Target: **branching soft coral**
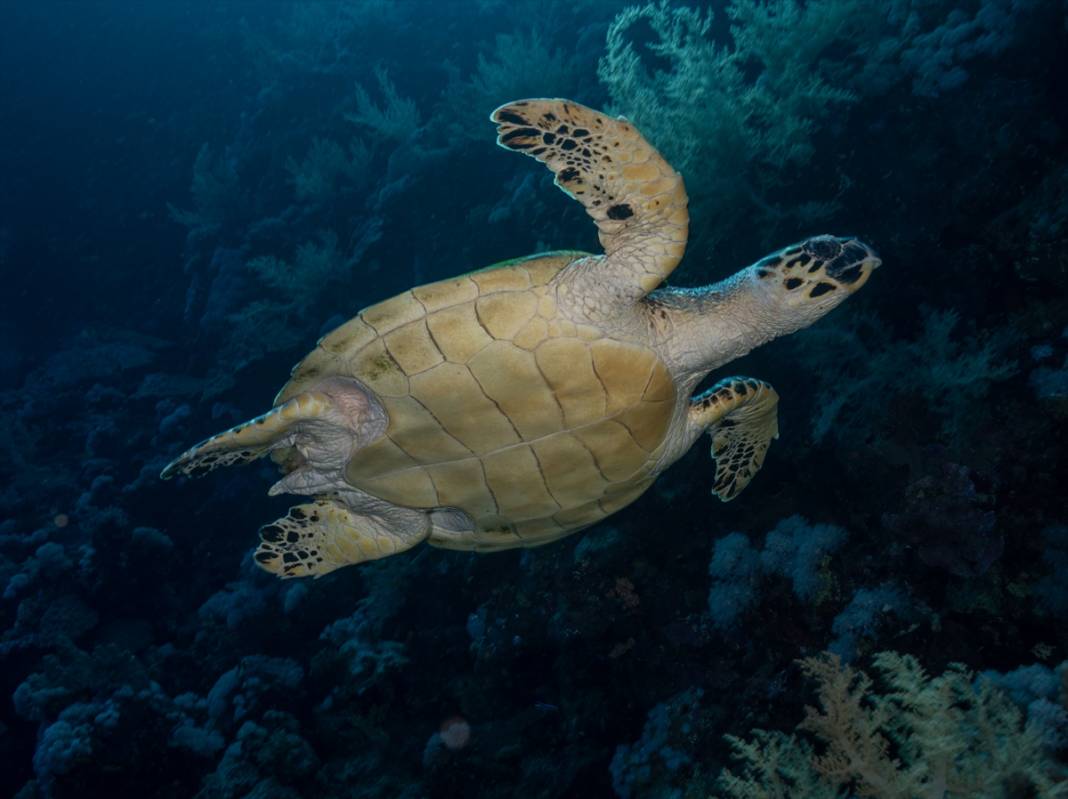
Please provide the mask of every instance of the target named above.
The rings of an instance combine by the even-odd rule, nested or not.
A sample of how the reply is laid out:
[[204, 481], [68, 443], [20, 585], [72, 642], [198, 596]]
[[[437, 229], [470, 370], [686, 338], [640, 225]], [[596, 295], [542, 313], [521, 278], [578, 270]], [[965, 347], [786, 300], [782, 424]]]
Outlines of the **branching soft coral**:
[[341, 3], [330, 0], [302, 0], [298, 2], [278, 3], [274, 13], [261, 15], [254, 24], [243, 21], [241, 32], [245, 58], [256, 71], [261, 86], [299, 84], [309, 76], [317, 78], [350, 75], [356, 65], [361, 64], [371, 43], [381, 40], [384, 34], [398, 29], [404, 20], [400, 6], [387, 0], [347, 0]]
[[1028, 795], [1045, 798], [1068, 795], [1068, 783], [1043, 748], [1041, 736], [1033, 726], [1024, 727], [1020, 712], [1006, 695], [986, 680], [976, 681], [962, 665], [951, 665], [943, 675], [930, 678], [912, 656], [885, 651], [874, 658], [879, 687], [867, 673], [844, 665], [836, 656], [826, 655], [802, 660], [803, 672], [818, 684], [819, 707], [809, 707], [799, 729], [812, 735], [823, 744], [821, 754], [806, 740], [775, 732], [755, 731], [752, 741], [729, 738], [741, 772], [725, 771], [719, 785], [731, 799], [801, 796], [819, 798], [857, 795], [879, 799], [977, 799]]
[[958, 331], [960, 316], [956, 310], [922, 310], [922, 328], [913, 340], [894, 339], [889, 331], [875, 316], [853, 315], [843, 323], [817, 326], [794, 338], [796, 352], [805, 369], [819, 376], [819, 384], [826, 387], [817, 398], [812, 438], [818, 442], [831, 435], [844, 439], [863, 438], [858, 433], [876, 431], [887, 419], [893, 399], [907, 392], [921, 393], [931, 413], [941, 419], [950, 442], [966, 429], [969, 410], [984, 396], [992, 383], [1009, 378], [1017, 371], [1017, 364], [1005, 356], [1016, 339], [1009, 329], [961, 335]]
[[371, 160], [370, 149], [359, 139], [354, 139], [347, 150], [331, 139], [315, 138], [304, 158], [300, 160], [290, 158], [286, 163], [286, 169], [290, 173], [298, 200], [322, 203], [331, 201], [342, 186], [358, 186], [366, 182], [367, 170]]
[[[715, 220], [714, 240], [723, 236], [734, 221], [758, 212], [772, 222], [788, 213], [795, 219], [816, 218], [830, 209], [825, 196], [792, 205], [789, 210], [771, 205], [771, 190], [783, 182], [783, 170], [806, 165], [814, 152], [814, 137], [821, 121], [838, 107], [856, 98], [846, 87], [832, 84], [819, 67], [827, 48], [846, 30], [850, 5], [819, 0], [802, 5], [793, 0], [759, 4], [737, 0], [727, 7], [731, 44], [719, 44], [712, 36], [713, 15], [689, 8], [673, 8], [665, 2], [626, 9], [612, 23], [598, 73], [616, 108], [633, 120], [687, 178], [693, 200], [715, 203], [701, 218]], [[647, 26], [655, 38], [641, 52], [634, 43], [635, 31]], [[650, 71], [648, 60], [664, 66]]]
[[375, 102], [365, 88], [358, 83], [355, 90], [356, 111], [345, 115], [346, 119], [354, 124], [373, 131], [379, 138], [398, 141], [406, 141], [420, 126], [420, 116], [418, 107], [414, 101], [400, 94], [384, 68], [375, 68], [375, 75], [379, 91], [382, 96], [381, 104]]
[[443, 94], [442, 108], [436, 118], [437, 122], [445, 125], [452, 140], [484, 141], [485, 132], [465, 115], [456, 113], [456, 109], [492, 109], [507, 100], [531, 96], [574, 97], [582, 85], [582, 74], [575, 57], [558, 48], [553, 48], [543, 33], [533, 30], [497, 34], [492, 47], [479, 50], [476, 69], [470, 74], [462, 76], [458, 67], [446, 65], [450, 73], [448, 84]]
[[209, 144], [205, 143], [200, 149], [194, 164], [193, 177], [190, 189], [195, 210], [187, 211], [168, 204], [169, 212], [175, 221], [202, 235], [217, 231], [233, 218], [237, 209], [246, 204], [237, 173], [232, 162], [215, 154]]
[[229, 316], [229, 334], [220, 358], [222, 363], [240, 368], [273, 352], [284, 351], [312, 338], [321, 318], [328, 318], [331, 311], [350, 312], [350, 306], [331, 307], [339, 296], [337, 289], [351, 279], [366, 252], [380, 238], [382, 220], [375, 215], [364, 219], [353, 233], [351, 248], [347, 251], [342, 249], [335, 232], [327, 230], [316, 239], [300, 245], [292, 262], [272, 256], [262, 256], [251, 260], [245, 266], [272, 293], [272, 297], [255, 300]]
[[302, 315], [314, 301], [323, 284], [339, 280], [350, 272], [355, 264], [339, 250], [337, 235], [331, 230], [320, 234], [316, 240], [308, 241], [298, 247], [292, 264], [274, 256], [262, 256], [248, 262], [247, 266], [263, 284], [280, 293], [284, 303]]
[[[661, 1], [622, 10], [610, 27], [598, 74], [618, 111], [631, 118], [687, 180], [690, 195], [705, 225], [715, 224], [706, 234], [714, 244], [727, 238], [737, 224], [757, 219], [769, 235], [778, 223], [803, 228], [835, 210], [837, 197], [850, 185], [850, 176], [822, 174], [806, 180], [803, 170], [812, 159], [822, 135], [833, 139], [835, 118], [860, 99], [878, 96], [911, 79], [915, 94], [934, 98], [961, 85], [967, 78], [964, 63], [1001, 52], [1027, 35], [1025, 24], [1043, 4], [1034, 0], [983, 0], [946, 11], [945, 4], [924, 0], [729, 0], [725, 5], [726, 26], [714, 25], [713, 13]], [[784, 197], [784, 187], [793, 187], [794, 197]]]

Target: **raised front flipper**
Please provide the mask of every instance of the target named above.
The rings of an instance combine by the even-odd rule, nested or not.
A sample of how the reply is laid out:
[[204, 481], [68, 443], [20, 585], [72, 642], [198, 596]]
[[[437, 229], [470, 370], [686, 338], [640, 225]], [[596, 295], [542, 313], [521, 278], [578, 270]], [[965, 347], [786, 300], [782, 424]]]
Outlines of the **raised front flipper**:
[[430, 530], [430, 516], [422, 512], [393, 506], [383, 506], [380, 513], [357, 513], [348, 508], [339, 498], [328, 497], [291, 508], [286, 516], [260, 529], [261, 542], [254, 555], [255, 562], [262, 568], [283, 578], [312, 576], [320, 577], [341, 567], [387, 556], [409, 549], [428, 537]]
[[490, 117], [498, 126], [498, 142], [502, 147], [532, 156], [543, 163], [555, 174], [555, 183], [570, 196], [580, 201], [597, 225], [605, 254], [604, 261], [582, 264], [589, 273], [590, 286], [583, 285], [583, 291], [609, 284], [617, 298], [636, 301], [660, 284], [680, 262], [688, 236], [687, 197], [682, 178], [626, 119], [614, 118], [565, 99], [532, 99], [513, 102], [496, 109]]
[[711, 453], [716, 466], [715, 482], [712, 492], [723, 501], [729, 501], [741, 492], [761, 467], [771, 440], [778, 437], [777, 411], [778, 395], [770, 385], [762, 381], [739, 377], [723, 379], [706, 392], [692, 400], [689, 413], [691, 424], [707, 430], [712, 438]]
[[206, 473], [218, 467], [255, 460], [275, 450], [292, 447], [298, 456], [290, 464], [292, 470], [281, 488], [298, 491], [319, 484], [341, 471], [354, 451], [379, 437], [387, 425], [386, 415], [376, 398], [356, 381], [348, 378], [331, 378], [260, 416], [207, 439], [184, 453], [164, 468], [160, 477], [167, 479], [178, 474], [192, 476]]

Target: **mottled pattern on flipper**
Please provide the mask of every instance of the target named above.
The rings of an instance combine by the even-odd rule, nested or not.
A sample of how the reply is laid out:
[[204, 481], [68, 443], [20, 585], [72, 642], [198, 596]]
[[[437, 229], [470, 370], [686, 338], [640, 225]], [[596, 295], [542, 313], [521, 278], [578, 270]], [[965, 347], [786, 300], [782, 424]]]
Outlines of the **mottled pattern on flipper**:
[[535, 99], [512, 102], [497, 109], [490, 117], [498, 126], [498, 144], [508, 149], [529, 155], [544, 163], [555, 175], [555, 184], [582, 203], [599, 228], [600, 239], [608, 258], [603, 270], [607, 277], [624, 285], [633, 300], [645, 295], [663, 281], [681, 259], [688, 236], [687, 197], [682, 178], [627, 120], [606, 115], [573, 102], [557, 99]]
[[262, 568], [280, 577], [319, 577], [344, 566], [388, 556], [410, 548], [423, 539], [425, 535], [408, 540], [392, 531], [385, 530], [381, 521], [356, 514], [334, 498], [324, 497], [313, 502], [292, 507], [286, 516], [260, 528], [261, 542], [254, 555], [255, 562]]
[[724, 501], [729, 501], [741, 492], [761, 467], [771, 440], [778, 437], [777, 411], [778, 395], [770, 385], [762, 381], [747, 378], [731, 377], [720, 381], [708, 391], [691, 401], [690, 416], [695, 423], [707, 427], [712, 439], [711, 453], [715, 463], [716, 471], [713, 493]]

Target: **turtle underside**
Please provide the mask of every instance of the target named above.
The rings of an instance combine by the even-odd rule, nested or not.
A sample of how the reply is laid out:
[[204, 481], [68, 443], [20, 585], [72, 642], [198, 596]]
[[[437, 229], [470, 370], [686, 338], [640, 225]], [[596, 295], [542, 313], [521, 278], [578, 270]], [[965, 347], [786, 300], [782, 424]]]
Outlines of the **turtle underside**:
[[533, 256], [410, 290], [366, 309], [324, 338], [295, 370], [271, 411], [203, 440], [163, 468], [161, 478], [198, 474], [271, 455], [287, 474], [268, 491], [310, 498], [262, 529], [254, 562], [280, 577], [321, 576], [341, 567], [404, 552], [427, 540], [441, 547], [485, 551], [543, 544], [588, 526], [629, 504], [706, 432], [715, 466], [713, 494], [725, 502], [737, 497], [760, 469], [771, 441], [778, 436], [777, 393], [764, 381], [736, 376], [722, 378], [701, 395], [690, 395], [705, 375], [762, 343], [807, 326], [862, 287], [880, 259], [857, 239], [819, 235], [775, 253], [715, 285], [694, 290], [661, 287], [683, 257], [690, 225], [683, 179], [632, 124], [562, 98], [514, 100], [491, 113], [500, 147], [535, 158], [553, 172], [555, 185], [581, 204], [596, 227], [603, 255], [563, 251]]
[[[614, 339], [595, 326], [572, 323], [560, 315], [549, 284], [553, 276], [584, 253], [564, 252], [535, 256], [410, 290], [367, 309], [331, 333], [300, 363], [276, 399], [276, 406], [330, 376], [353, 377], [374, 391], [390, 418], [384, 436], [356, 453], [348, 463], [345, 477], [354, 487], [397, 505], [418, 508], [459, 508], [475, 522], [474, 533], [431, 534], [431, 543], [452, 548], [485, 550], [542, 544], [594, 523], [635, 500], [654, 480], [653, 468], [676, 406], [676, 388], [664, 363], [649, 347]], [[285, 451], [274, 453], [280, 464], [289, 461]]]

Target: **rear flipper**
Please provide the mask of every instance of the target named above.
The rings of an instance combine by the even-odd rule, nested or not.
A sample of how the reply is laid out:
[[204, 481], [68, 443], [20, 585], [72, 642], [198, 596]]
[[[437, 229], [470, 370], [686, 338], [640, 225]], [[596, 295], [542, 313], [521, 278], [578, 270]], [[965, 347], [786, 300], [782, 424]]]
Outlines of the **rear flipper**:
[[322, 475], [332, 474], [343, 468], [354, 451], [379, 437], [386, 428], [386, 414], [374, 396], [354, 379], [331, 378], [321, 382], [313, 389], [296, 396], [265, 414], [211, 437], [185, 452], [162, 470], [161, 477], [167, 479], [178, 474], [190, 476], [204, 474], [218, 467], [255, 460], [275, 450], [293, 447], [297, 454], [296, 460], [286, 459], [302, 473], [313, 471]]
[[713, 493], [724, 501], [729, 501], [741, 492], [761, 467], [771, 440], [778, 437], [777, 411], [778, 395], [768, 383], [747, 378], [733, 377], [722, 380], [705, 393], [691, 400], [690, 413], [691, 423], [707, 429], [712, 438], [712, 450], [716, 471]]
[[255, 562], [265, 570], [283, 578], [312, 576], [319, 577], [344, 566], [384, 557], [409, 549], [428, 537], [430, 530], [430, 517], [424, 512], [397, 507], [385, 508], [382, 515], [354, 513], [338, 498], [324, 497], [314, 502], [293, 507], [286, 516], [260, 529], [261, 542], [254, 556]]

